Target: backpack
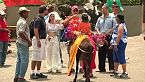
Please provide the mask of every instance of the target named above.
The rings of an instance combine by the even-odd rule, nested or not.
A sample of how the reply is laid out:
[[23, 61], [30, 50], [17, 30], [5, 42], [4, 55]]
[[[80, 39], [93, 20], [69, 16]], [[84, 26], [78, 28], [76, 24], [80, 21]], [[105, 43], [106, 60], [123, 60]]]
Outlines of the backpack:
[[33, 38], [35, 36], [34, 31], [34, 21], [36, 20], [32, 20], [29, 25], [30, 34], [30, 38]]

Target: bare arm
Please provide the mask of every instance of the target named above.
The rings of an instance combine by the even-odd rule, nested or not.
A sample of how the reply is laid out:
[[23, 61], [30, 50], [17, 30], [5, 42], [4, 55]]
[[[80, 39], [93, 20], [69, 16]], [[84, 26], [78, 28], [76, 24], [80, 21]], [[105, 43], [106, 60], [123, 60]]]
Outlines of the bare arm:
[[30, 38], [29, 40], [29, 36], [27, 36], [27, 33], [26, 35], [25, 30], [27, 26], [26, 22], [22, 22], [19, 29], [19, 36], [26, 41], [27, 41], [28, 45], [31, 46], [32, 44]]
[[20, 31], [19, 34], [20, 37], [28, 42], [28, 43], [31, 42], [29, 38], [28, 37], [25, 32]]
[[40, 28], [34, 28], [34, 33], [37, 41], [40, 41], [38, 29]]
[[115, 28], [112, 28], [105, 33], [108, 34], [112, 33]]
[[122, 37], [124, 30], [122, 25], [119, 25], [118, 30], [118, 35], [116, 40], [116, 44], [120, 44], [119, 43]]
[[73, 17], [69, 17], [67, 18], [63, 21], [63, 25], [67, 25], [72, 18]]
[[71, 16], [67, 18], [63, 21], [63, 25], [67, 25], [71, 19], [78, 16], [79, 15], [74, 15], [72, 16]]
[[100, 29], [96, 29], [97, 34], [101, 34], [102, 33], [98, 30]]

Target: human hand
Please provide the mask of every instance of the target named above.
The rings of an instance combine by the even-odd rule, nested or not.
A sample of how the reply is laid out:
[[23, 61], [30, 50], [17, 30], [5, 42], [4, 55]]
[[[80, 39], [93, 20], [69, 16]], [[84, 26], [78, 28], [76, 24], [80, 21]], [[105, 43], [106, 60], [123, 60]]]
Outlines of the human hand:
[[41, 48], [41, 44], [40, 40], [38, 41], [37, 42], [37, 47], [40, 48]]
[[118, 49], [117, 45], [114, 45], [113, 49], [115, 50], [113, 51], [118, 51]]
[[113, 48], [112, 44], [109, 48], [111, 51]]
[[30, 48], [32, 45], [32, 43], [29, 39], [28, 44]]

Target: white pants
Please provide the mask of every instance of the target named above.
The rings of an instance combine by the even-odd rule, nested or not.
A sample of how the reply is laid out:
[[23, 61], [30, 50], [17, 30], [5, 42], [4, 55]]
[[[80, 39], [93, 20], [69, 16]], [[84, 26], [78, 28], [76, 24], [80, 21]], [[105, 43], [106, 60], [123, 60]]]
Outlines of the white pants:
[[60, 57], [59, 44], [58, 37], [57, 36], [53, 37], [49, 37], [48, 35], [47, 40], [47, 44], [46, 48], [47, 54], [47, 63], [46, 68], [47, 66], [48, 71], [54, 71], [61, 70], [61, 61]]
[[32, 42], [32, 48], [33, 46], [32, 53], [33, 53], [32, 58], [33, 61], [41, 61], [46, 59], [46, 39], [40, 39], [41, 44], [41, 48], [37, 47], [37, 42], [36, 37], [33, 37]]

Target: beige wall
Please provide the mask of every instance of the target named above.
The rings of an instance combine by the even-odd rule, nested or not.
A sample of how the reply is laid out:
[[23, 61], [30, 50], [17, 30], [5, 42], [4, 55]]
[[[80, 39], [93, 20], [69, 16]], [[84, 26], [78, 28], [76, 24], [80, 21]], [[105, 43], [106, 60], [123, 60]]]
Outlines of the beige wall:
[[125, 17], [125, 18], [127, 26], [128, 32], [128, 36], [133, 36], [140, 35], [141, 34], [143, 29], [142, 30], [143, 22], [143, 6], [124, 6], [125, 12], [126, 10]]
[[[19, 18], [19, 16], [18, 11], [19, 7], [9, 7], [11, 8], [7, 8], [7, 18], [6, 18], [9, 26], [15, 26], [17, 21]], [[40, 6], [26, 6], [26, 9], [27, 7], [30, 11], [29, 18], [27, 19], [30, 24], [30, 20], [31, 22], [34, 18], [34, 16], [35, 18], [37, 14], [38, 16], [38, 7]]]

